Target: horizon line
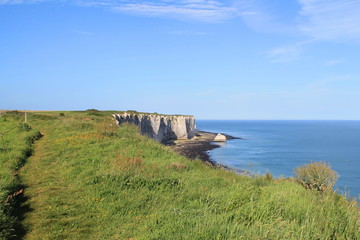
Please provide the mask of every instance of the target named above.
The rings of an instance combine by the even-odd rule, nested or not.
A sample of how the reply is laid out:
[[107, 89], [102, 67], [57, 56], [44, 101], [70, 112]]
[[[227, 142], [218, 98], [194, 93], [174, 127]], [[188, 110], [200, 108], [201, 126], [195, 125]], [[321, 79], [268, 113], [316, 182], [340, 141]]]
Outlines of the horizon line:
[[[200, 121], [204, 120], [209, 121], [360, 121], [360, 119], [331, 119], [333, 118], [325, 119], [310, 119], [306, 118], [302, 119], [277, 119], [279, 118], [274, 119], [270, 119], [262, 118], [258, 119], [254, 118], [241, 118], [243, 119], [235, 118], [226, 119], [202, 118], [197, 118], [195, 114], [189, 115], [190, 116], [194, 116], [196, 120], [200, 120]], [[77, 111], [86, 111], [89, 109], [82, 110], [76, 109], [78, 110], [28, 110], [22, 109], [24, 110], [18, 109], [0, 109], [0, 114], [1, 112], [12, 111], [35, 112], [57, 112], [62, 111], [66, 112]], [[123, 112], [130, 111], [128, 110], [103, 110], [97, 109], [97, 110], [106, 112], [107, 111], [111, 111], [116, 112], [118, 111]], [[184, 115], [182, 114], [162, 114], [165, 115]]]

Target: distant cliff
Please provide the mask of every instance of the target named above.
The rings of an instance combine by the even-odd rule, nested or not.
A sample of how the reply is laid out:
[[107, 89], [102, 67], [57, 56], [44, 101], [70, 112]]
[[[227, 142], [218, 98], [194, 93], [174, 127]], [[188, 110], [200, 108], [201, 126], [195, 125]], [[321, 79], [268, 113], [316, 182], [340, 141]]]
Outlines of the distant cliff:
[[141, 134], [147, 135], [151, 138], [155, 139], [156, 141], [164, 143], [171, 140], [182, 139], [190, 139], [194, 137], [196, 128], [195, 122], [195, 118], [192, 116], [170, 115], [147, 114], [133, 113], [126, 113], [121, 114], [113, 114], [116, 120], [118, 125], [120, 125], [125, 122], [131, 123], [140, 127]]

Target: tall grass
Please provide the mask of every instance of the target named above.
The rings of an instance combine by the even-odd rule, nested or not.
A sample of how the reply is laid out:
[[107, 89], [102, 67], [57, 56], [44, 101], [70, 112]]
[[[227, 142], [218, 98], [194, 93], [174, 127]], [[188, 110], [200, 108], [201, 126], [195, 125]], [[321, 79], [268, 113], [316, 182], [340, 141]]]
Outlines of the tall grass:
[[23, 184], [19, 176], [21, 169], [32, 152], [32, 145], [34, 141], [40, 137], [40, 133], [36, 130], [32, 130], [30, 126], [24, 123], [21, 123], [23, 114], [16, 112], [9, 112], [2, 115], [0, 119], [0, 133], [2, 136], [2, 141], [0, 147], [0, 239], [11, 239], [16, 237], [19, 233], [15, 231], [20, 231], [19, 214], [17, 211], [24, 189]]
[[137, 128], [127, 125], [117, 128], [108, 113], [100, 112], [90, 118], [87, 112], [67, 112], [60, 118], [57, 113], [46, 113], [47, 118], [37, 114], [28, 116], [32, 127], [41, 131], [45, 136], [35, 143], [35, 155], [29, 158], [23, 170], [20, 174], [22, 181], [28, 185], [25, 195], [31, 198], [28, 202], [33, 210], [27, 214], [24, 223], [28, 229], [24, 239], [267, 239], [359, 239], [360, 213], [356, 203], [347, 201], [344, 197], [330, 191], [325, 193], [308, 191], [294, 181], [273, 179], [270, 175], [252, 178], [238, 175], [229, 171], [209, 167], [199, 161], [191, 161], [174, 153], [169, 149], [139, 134]]

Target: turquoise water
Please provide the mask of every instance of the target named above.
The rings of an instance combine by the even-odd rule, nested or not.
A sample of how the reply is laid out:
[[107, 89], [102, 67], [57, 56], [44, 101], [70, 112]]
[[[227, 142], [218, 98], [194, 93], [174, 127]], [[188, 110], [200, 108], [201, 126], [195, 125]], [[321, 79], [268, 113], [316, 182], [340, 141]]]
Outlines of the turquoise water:
[[312, 161], [326, 161], [340, 176], [335, 188], [340, 192], [352, 197], [358, 197], [360, 194], [360, 121], [285, 121], [227, 120], [197, 120], [196, 124], [199, 130], [214, 132], [222, 132], [233, 136], [245, 138], [243, 140], [232, 140], [224, 143], [222, 147], [209, 151], [212, 159], [222, 164], [236, 168], [250, 171], [257, 174], [263, 174], [268, 171], [275, 177], [286, 177], [293, 176], [293, 169], [301, 165], [309, 163]]

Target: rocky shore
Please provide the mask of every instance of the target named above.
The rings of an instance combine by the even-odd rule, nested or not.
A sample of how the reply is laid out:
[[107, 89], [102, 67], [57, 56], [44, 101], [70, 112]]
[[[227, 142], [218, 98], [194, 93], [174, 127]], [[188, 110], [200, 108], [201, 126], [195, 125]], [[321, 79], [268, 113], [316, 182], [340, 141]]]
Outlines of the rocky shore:
[[[214, 140], [218, 134], [209, 132], [201, 131], [196, 131], [195, 137], [191, 139], [183, 140], [177, 140], [166, 144], [175, 151], [184, 156], [188, 158], [193, 159], [198, 158], [208, 164], [215, 166], [220, 166], [224, 168], [228, 168], [221, 165], [212, 160], [208, 153], [210, 150], [221, 147], [221, 145], [215, 143]], [[238, 139], [243, 139], [225, 134], [221, 134], [225, 136], [227, 140]]]
[[243, 171], [236, 170], [220, 164], [213, 160], [209, 155], [208, 151], [222, 146], [214, 142], [225, 142], [234, 139], [242, 139], [225, 134], [200, 131], [196, 130], [195, 119], [193, 116], [177, 115], [164, 115], [158, 114], [140, 113], [133, 111], [128, 111], [113, 115], [118, 125], [120, 125], [125, 122], [139, 126], [141, 134], [149, 137], [168, 146], [176, 152], [190, 159], [194, 159], [198, 158], [207, 164], [215, 167], [219, 167], [231, 170], [236, 172], [243, 173]]

